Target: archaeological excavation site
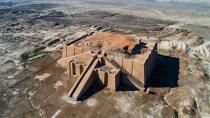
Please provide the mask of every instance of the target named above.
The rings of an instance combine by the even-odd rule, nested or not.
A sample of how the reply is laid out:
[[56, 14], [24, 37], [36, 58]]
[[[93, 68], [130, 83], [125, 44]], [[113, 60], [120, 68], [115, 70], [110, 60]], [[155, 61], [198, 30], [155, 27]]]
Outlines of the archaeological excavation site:
[[210, 21], [210, 4], [209, 0], [0, 0], [0, 118], [210, 118]]
[[78, 78], [72, 87], [69, 91], [68, 96], [74, 100], [80, 100], [80, 97], [89, 89], [91, 85], [95, 84], [99, 84], [103, 87], [109, 88], [113, 91], [118, 91], [118, 85], [123, 82], [131, 82], [134, 86], [140, 90], [144, 90], [156, 63], [157, 49], [157, 44], [155, 41], [145, 42], [140, 38], [131, 36], [108, 32], [97, 32], [99, 33], [92, 34], [86, 37], [73, 40], [69, 42], [64, 43], [62, 53], [62, 58], [58, 60], [58, 64], [65, 68], [68, 75], [77, 77]]

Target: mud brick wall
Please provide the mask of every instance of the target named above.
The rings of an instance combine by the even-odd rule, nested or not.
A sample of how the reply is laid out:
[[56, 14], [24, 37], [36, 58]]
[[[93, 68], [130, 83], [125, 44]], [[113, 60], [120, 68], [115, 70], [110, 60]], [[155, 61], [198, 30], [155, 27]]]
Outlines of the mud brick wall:
[[80, 76], [82, 73], [85, 67], [85, 65], [83, 64], [78, 63], [74, 62], [69, 62], [69, 67], [67, 68], [67, 72], [69, 75], [73, 75]]
[[86, 52], [85, 49], [79, 47], [75, 47], [74, 45], [67, 46], [69, 45], [64, 44], [63, 47], [62, 58], [64, 58], [76, 55], [81, 54], [85, 52]]
[[99, 69], [95, 69], [95, 73], [97, 74], [100, 81], [100, 84], [104, 87], [110, 88], [110, 89], [115, 91], [116, 89], [117, 91], [117, 87], [120, 81], [120, 70], [118, 69], [117, 68], [116, 72], [112, 73], [103, 71]]
[[134, 77], [138, 80], [143, 84], [145, 84], [145, 83], [149, 78], [151, 74], [155, 64], [156, 54], [154, 51], [151, 51], [151, 53], [148, 57], [145, 62], [137, 62], [130, 59], [124, 59], [120, 57], [115, 57], [114, 60], [125, 70]]

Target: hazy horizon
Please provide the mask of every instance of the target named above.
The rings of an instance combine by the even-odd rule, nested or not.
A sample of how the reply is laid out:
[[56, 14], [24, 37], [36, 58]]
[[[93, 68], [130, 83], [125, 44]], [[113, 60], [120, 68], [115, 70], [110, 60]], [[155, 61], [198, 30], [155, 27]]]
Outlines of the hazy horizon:
[[[143, 2], [141, 1], [148, 2], [173, 2], [188, 3], [210, 3], [210, 1], [208, 0], [128, 0], [130, 1], [124, 0], [70, 0], [73, 1], [90, 1], [105, 2], [116, 2], [116, 1], [120, 2], [118, 1], [123, 2]], [[28, 0], [0, 0], [0, 2], [21, 2], [19, 1], [23, 2], [26, 1], [24, 2], [29, 2]], [[57, 0], [31, 0], [30, 2], [35, 1], [42, 1], [46, 2], [55, 1]], [[66, 0], [59, 0], [61, 2]]]

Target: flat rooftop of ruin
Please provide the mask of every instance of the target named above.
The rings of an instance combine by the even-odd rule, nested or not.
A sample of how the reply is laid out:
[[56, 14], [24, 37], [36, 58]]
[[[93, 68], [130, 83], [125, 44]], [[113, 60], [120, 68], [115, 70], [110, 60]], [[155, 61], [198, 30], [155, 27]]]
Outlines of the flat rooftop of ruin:
[[117, 48], [122, 49], [127, 47], [128, 49], [129, 50], [130, 50], [135, 46], [136, 40], [134, 37], [128, 35], [124, 35], [115, 33], [105, 32], [101, 32], [97, 33], [90, 37], [87, 41], [80, 43], [79, 47], [80, 46], [89, 46], [87, 45], [92, 46], [99, 46], [100, 49], [104, 51], [107, 51], [111, 49]]
[[[97, 32], [99, 33], [95, 33], [90, 36], [87, 37], [78, 42], [77, 42], [73, 44], [77, 47], [84, 48], [87, 50], [94, 51], [103, 51], [110, 55], [111, 56], [117, 56], [125, 58], [131, 59], [140, 63], [144, 63], [147, 59], [151, 52], [154, 48], [156, 46], [156, 42], [154, 41], [146, 41], [131, 35], [126, 35], [117, 33], [109, 32]], [[127, 56], [123, 55], [125, 54], [129, 54]]]

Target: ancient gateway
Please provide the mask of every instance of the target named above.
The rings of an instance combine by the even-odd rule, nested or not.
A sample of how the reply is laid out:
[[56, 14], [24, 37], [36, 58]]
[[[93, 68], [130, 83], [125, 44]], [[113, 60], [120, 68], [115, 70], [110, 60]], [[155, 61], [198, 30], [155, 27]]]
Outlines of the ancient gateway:
[[57, 62], [66, 69], [69, 75], [78, 77], [78, 78], [67, 95], [74, 100], [79, 100], [82, 95], [86, 92], [91, 85], [96, 84], [100, 84], [101, 86], [109, 88], [114, 91], [118, 89], [119, 83], [125, 81], [126, 79], [130, 81], [135, 86], [140, 89], [144, 88], [145, 85], [149, 78], [154, 67], [157, 53], [157, 43], [152, 41], [148, 42], [144, 42], [140, 39], [133, 36], [119, 34], [115, 33], [105, 32], [97, 32], [99, 33], [94, 33], [86, 37], [73, 40], [71, 42], [65, 43], [63, 47], [62, 58]]

